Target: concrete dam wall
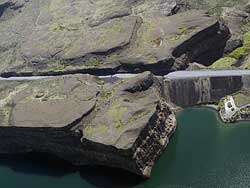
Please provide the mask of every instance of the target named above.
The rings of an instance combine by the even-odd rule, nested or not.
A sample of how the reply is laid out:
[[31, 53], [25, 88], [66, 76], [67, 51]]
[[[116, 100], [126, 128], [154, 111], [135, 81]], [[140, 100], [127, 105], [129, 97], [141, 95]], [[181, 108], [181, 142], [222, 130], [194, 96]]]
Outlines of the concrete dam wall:
[[192, 106], [197, 104], [217, 102], [223, 97], [230, 94], [234, 93], [244, 88], [250, 88], [250, 71], [179, 71], [181, 72], [172, 73], [164, 77], [164, 90], [163, 88], [164, 95], [168, 101], [182, 107], [187, 107]]

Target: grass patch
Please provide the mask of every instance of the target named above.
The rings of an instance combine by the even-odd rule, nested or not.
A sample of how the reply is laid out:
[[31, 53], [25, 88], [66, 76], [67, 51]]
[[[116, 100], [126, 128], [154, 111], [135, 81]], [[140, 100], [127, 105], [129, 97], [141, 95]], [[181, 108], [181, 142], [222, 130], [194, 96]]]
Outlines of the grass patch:
[[101, 92], [100, 97], [103, 99], [108, 99], [112, 97], [113, 95], [113, 91], [111, 90], [103, 90], [105, 91]]
[[81, 30], [79, 28], [70, 26], [64, 26], [66, 25], [59, 24], [57, 27], [53, 28], [53, 32], [68, 31], [74, 31]]
[[233, 58], [235, 59], [238, 60], [240, 59], [247, 54], [246, 51], [245, 47], [240, 47], [236, 49], [227, 56]]
[[235, 58], [229, 57], [225, 57], [223, 58], [222, 58], [217, 61], [211, 65], [210, 64], [209, 68], [214, 69], [232, 69], [232, 65], [236, 63], [237, 60]]
[[95, 126], [91, 124], [87, 126], [84, 131], [85, 133], [86, 134], [90, 136], [97, 134], [95, 133], [99, 134], [104, 133], [108, 131], [108, 127], [104, 125], [101, 125]]
[[[234, 68], [231, 66], [236, 63], [239, 60], [245, 56], [250, 53], [250, 32], [248, 32], [243, 35], [243, 46], [236, 49], [232, 52], [226, 57], [220, 59], [214, 63], [210, 66], [209, 67], [209, 68], [214, 69], [230, 69]], [[250, 65], [247, 61], [247, 63], [243, 64], [244, 65], [240, 67], [242, 68], [247, 69], [250, 69]]]
[[100, 79], [99, 78], [96, 82], [99, 86], [103, 86], [105, 83], [105, 81]]
[[248, 32], [246, 32], [243, 36], [243, 46], [247, 52], [250, 52], [250, 31]]
[[100, 60], [97, 58], [90, 58], [84, 65], [87, 67], [98, 67], [100, 64]]
[[224, 100], [220, 100], [217, 106], [218, 107], [218, 111], [222, 110], [223, 108], [224, 110]]

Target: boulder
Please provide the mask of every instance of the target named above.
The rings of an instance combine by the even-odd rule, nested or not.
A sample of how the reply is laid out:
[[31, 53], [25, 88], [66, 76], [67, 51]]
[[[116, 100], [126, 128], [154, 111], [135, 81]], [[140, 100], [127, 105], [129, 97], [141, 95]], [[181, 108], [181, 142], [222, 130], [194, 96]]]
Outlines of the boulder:
[[248, 19], [249, 15], [250, 14], [246, 12], [243, 6], [237, 6], [233, 7], [223, 7], [222, 10], [222, 16], [225, 21], [230, 29], [231, 35], [231, 37], [227, 42], [226, 46], [224, 50], [224, 54], [227, 55], [239, 47], [243, 46], [243, 41], [242, 37], [243, 33], [242, 26], [243, 26], [245, 21]]

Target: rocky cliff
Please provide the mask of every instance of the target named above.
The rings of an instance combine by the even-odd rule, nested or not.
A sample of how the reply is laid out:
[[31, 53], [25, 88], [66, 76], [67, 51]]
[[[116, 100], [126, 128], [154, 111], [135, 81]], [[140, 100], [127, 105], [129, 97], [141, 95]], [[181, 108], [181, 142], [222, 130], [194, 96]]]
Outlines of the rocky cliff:
[[223, 50], [230, 35], [229, 30], [225, 24], [214, 17], [209, 16], [205, 11], [192, 10], [176, 14], [184, 6], [177, 0], [157, 0], [153, 2], [149, 0], [118, 0], [102, 1], [80, 0], [75, 1], [69, 0], [49, 0], [45, 1], [35, 0], [26, 1], [22, 0], [2, 0], [0, 4], [0, 57], [1, 61], [0, 70], [0, 76], [27, 75], [58, 75], [76, 73], [87, 73], [99, 75], [113, 74], [119, 72], [142, 72], [149, 70], [157, 74], [164, 74], [174, 70], [185, 69], [189, 62], [195, 61], [208, 66], [223, 55]]
[[106, 83], [92, 76], [86, 75], [65, 76], [46, 78], [33, 81], [1, 81], [0, 86], [1, 98], [0, 103], [1, 107], [0, 114], [0, 153], [16, 154], [14, 153], [42, 152], [51, 153], [76, 165], [95, 164], [111, 166], [125, 169], [149, 178], [153, 166], [168, 143], [169, 139], [176, 129], [176, 122], [174, 114], [166, 102], [162, 99], [159, 80], [148, 73], [144, 73], [133, 79], [120, 80], [112, 84]]

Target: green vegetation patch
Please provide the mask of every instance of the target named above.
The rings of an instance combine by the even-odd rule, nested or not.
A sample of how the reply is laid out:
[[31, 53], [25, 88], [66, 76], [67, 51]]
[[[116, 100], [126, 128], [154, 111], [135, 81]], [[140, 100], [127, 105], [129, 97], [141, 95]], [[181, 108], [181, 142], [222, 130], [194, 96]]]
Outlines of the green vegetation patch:
[[132, 124], [137, 121], [140, 120], [146, 116], [152, 111], [148, 110], [143, 111], [145, 110], [143, 110], [134, 114], [133, 115], [129, 120], [127, 124]]
[[232, 65], [236, 63], [237, 61], [237, 60], [231, 57], [225, 57], [223, 58], [222, 58], [217, 61], [211, 65], [210, 64], [209, 68], [214, 69], [232, 69]]
[[69, 31], [75, 31], [80, 30], [80, 28], [71, 26], [67, 26], [60, 24], [59, 25], [54, 28], [53, 27], [53, 32]]
[[57, 61], [53, 62], [53, 61], [47, 64], [47, 67], [46, 67], [39, 69], [35, 69], [31, 66], [29, 65], [25, 66], [25, 68], [21, 71], [30, 72], [32, 71], [34, 75], [38, 75], [42, 73], [46, 73], [50, 72], [61, 73], [69, 71], [79, 69], [77, 70], [82, 69], [93, 68], [97, 67], [101, 65], [101, 61], [100, 58], [96, 57], [92, 57], [84, 62], [85, 63], [79, 64], [75, 64], [77, 65], [71, 64], [66, 64], [63, 62]]
[[114, 120], [115, 127], [118, 129], [121, 129], [125, 127], [125, 126], [122, 121], [122, 117], [124, 116], [124, 112], [125, 113], [129, 110], [125, 107], [122, 107], [119, 102], [120, 101], [114, 101], [109, 111], [108, 110], [108, 115], [112, 117]]
[[235, 59], [238, 60], [240, 59], [247, 54], [246, 49], [245, 47], [240, 47], [236, 49], [227, 56], [233, 58]]
[[250, 56], [248, 56], [244, 61], [241, 66], [241, 68], [246, 70], [250, 70]]
[[170, 40], [175, 41], [175, 40], [179, 40], [186, 37], [186, 35], [190, 32], [191, 32], [188, 27], [184, 25], [180, 25], [178, 28], [180, 32], [180, 33], [175, 35], [170, 38]]
[[217, 106], [218, 107], [218, 111], [222, 110], [223, 108], [224, 110], [224, 100], [222, 100], [224, 99], [220, 100]]
[[[245, 56], [250, 53], [250, 31], [248, 32], [246, 32], [243, 36], [243, 46], [236, 49], [232, 52], [226, 57], [220, 59], [211, 65], [209, 68], [214, 69], [230, 69], [234, 68], [231, 66], [236, 63], [239, 60]], [[246, 69], [250, 69], [250, 63], [247, 62], [241, 66], [241, 68]]]
[[105, 81], [100, 79], [97, 79], [96, 83], [101, 86], [103, 86], [105, 83]]
[[100, 60], [97, 58], [90, 58], [84, 65], [87, 67], [98, 67], [100, 64]]
[[246, 32], [243, 36], [243, 46], [247, 52], [250, 52], [250, 31], [248, 32]]
[[12, 109], [12, 107], [8, 102], [0, 111], [0, 116], [1, 122], [0, 126], [9, 126], [10, 122], [9, 123]]
[[100, 97], [103, 99], [108, 99], [112, 97], [113, 95], [113, 91], [111, 90], [105, 90], [101, 92]]
[[241, 29], [243, 33], [246, 33], [250, 31], [250, 20], [248, 19], [246, 19], [242, 22]]
[[104, 133], [108, 131], [108, 127], [104, 125], [101, 125], [95, 126], [91, 124], [89, 125], [85, 128], [84, 133], [90, 136], [94, 135], [95, 134], [99, 134]]

